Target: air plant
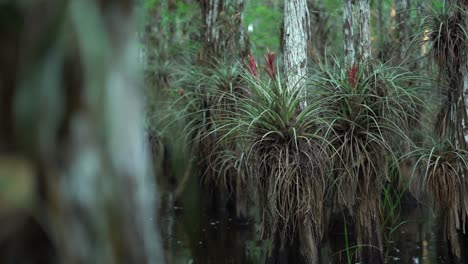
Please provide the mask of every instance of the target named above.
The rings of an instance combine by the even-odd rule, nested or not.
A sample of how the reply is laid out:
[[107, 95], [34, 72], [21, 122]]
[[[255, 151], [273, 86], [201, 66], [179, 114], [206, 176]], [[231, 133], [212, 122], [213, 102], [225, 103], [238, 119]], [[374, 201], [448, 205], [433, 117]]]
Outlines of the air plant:
[[[216, 61], [213, 65], [201, 67], [197, 66], [184, 68], [180, 74], [181, 78], [173, 90], [174, 97], [177, 98], [173, 104], [183, 108], [171, 122], [183, 121], [185, 125], [182, 132], [185, 135], [181, 142], [186, 142], [191, 146], [198, 173], [201, 177], [201, 182], [206, 186], [206, 193], [210, 193], [224, 197], [226, 201], [243, 197], [235, 195], [236, 189], [241, 189], [245, 184], [246, 166], [242, 146], [239, 142], [230, 142], [219, 140], [224, 136], [223, 131], [219, 126], [222, 120], [228, 118], [237, 112], [236, 100], [246, 95], [245, 82], [241, 76], [240, 63], [230, 63], [223, 61]], [[237, 201], [234, 208], [239, 212], [236, 216], [240, 219], [246, 219], [246, 209], [238, 208]], [[214, 210], [221, 209], [213, 206]], [[246, 199], [241, 199], [243, 204]]]
[[263, 238], [270, 239], [280, 244], [281, 250], [294, 241], [300, 240], [302, 256], [309, 262], [314, 262], [318, 259], [317, 247], [322, 235], [323, 202], [325, 198], [326, 184], [326, 163], [328, 154], [326, 145], [320, 136], [324, 129], [320, 116], [322, 111], [317, 104], [311, 104], [301, 111], [298, 104], [306, 98], [302, 98], [302, 91], [307, 87], [298, 87], [293, 91], [287, 90], [283, 85], [277, 70], [274, 53], [268, 53], [266, 57], [266, 64], [263, 68], [268, 76], [262, 76], [257, 70], [255, 58], [250, 56], [244, 77], [248, 85], [249, 96], [243, 97], [237, 101], [238, 111], [224, 120], [222, 127], [225, 129], [223, 140], [244, 142], [247, 155], [246, 159], [253, 169], [247, 180], [258, 190], [262, 215], [262, 232]]
[[434, 207], [440, 209], [446, 221], [445, 230], [454, 255], [460, 258], [460, 247], [457, 230], [465, 232], [466, 220], [468, 213], [468, 198], [465, 194], [467, 186], [467, 149], [465, 125], [467, 121], [466, 114], [466, 102], [464, 95], [466, 89], [467, 69], [466, 59], [468, 54], [468, 3], [464, 1], [452, 1], [449, 6], [444, 8], [441, 12], [435, 12], [427, 18], [426, 28], [430, 31], [428, 40], [432, 43], [431, 56], [438, 68], [439, 72], [436, 85], [442, 88], [443, 101], [437, 117], [435, 129], [438, 139], [443, 144], [437, 144], [420, 157], [426, 166], [424, 176], [426, 189], [434, 203]]
[[312, 86], [317, 88], [318, 100], [328, 116], [321, 116], [329, 125], [325, 138], [333, 148], [331, 167], [333, 171], [333, 182], [335, 202], [342, 208], [347, 208], [353, 218], [357, 228], [357, 244], [369, 244], [382, 250], [382, 238], [376, 231], [380, 229], [381, 213], [381, 193], [385, 182], [389, 180], [387, 168], [390, 162], [398, 164], [399, 156], [403, 154], [404, 150], [402, 146], [412, 144], [408, 134], [411, 122], [413, 123], [422, 102], [418, 97], [418, 87], [407, 87], [403, 85], [416, 77], [402, 68], [376, 64], [369, 70], [353, 65], [351, 69], [344, 69], [336, 59], [334, 66], [320, 64], [315, 76], [311, 78]]
[[463, 7], [454, 5], [455, 6], [443, 10], [440, 12], [434, 11], [423, 20], [423, 27], [428, 30], [427, 34], [432, 47], [431, 50], [431, 56], [442, 71], [446, 67], [455, 67], [464, 63], [463, 53], [466, 54], [468, 47], [467, 41], [468, 35], [464, 19], [465, 13], [464, 15]]
[[416, 165], [422, 173], [424, 187], [428, 196], [432, 202], [434, 207], [441, 211], [447, 232], [447, 237], [450, 242], [453, 253], [460, 258], [460, 245], [458, 242], [458, 237], [457, 230], [462, 230], [468, 215], [468, 198], [465, 194], [468, 187], [464, 175], [468, 175], [468, 151], [456, 147], [451, 141], [446, 139], [441, 142], [437, 143], [432, 140], [430, 147], [417, 149], [411, 154], [418, 158]]
[[216, 129], [217, 125], [217, 119], [234, 110], [232, 108], [236, 99], [234, 95], [240, 95], [244, 85], [239, 73], [239, 64], [233, 64], [231, 65], [218, 60], [216, 63], [208, 67], [196, 66], [184, 68], [179, 81], [175, 86], [174, 92], [174, 96], [178, 97], [174, 104], [183, 105], [183, 110], [179, 112], [179, 119], [186, 119], [186, 124], [184, 129], [185, 141], [193, 143], [195, 157], [199, 157], [200, 173], [204, 175], [207, 182], [210, 177], [217, 177], [212, 166], [215, 158], [217, 137], [220, 136]]

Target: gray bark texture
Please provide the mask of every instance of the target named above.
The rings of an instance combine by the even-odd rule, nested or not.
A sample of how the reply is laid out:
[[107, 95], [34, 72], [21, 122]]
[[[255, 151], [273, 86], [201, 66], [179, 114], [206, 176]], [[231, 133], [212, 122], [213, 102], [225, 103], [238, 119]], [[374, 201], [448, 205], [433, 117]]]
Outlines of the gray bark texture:
[[370, 27], [370, 0], [358, 0], [358, 58], [359, 64], [364, 65], [371, 57], [371, 50]]
[[344, 57], [345, 68], [349, 69], [354, 63], [355, 58], [354, 39], [354, 18], [353, 5], [352, 0], [344, 0], [343, 19], [343, 27], [344, 49], [344, 53], [345, 59]]
[[[288, 90], [298, 89], [304, 85], [307, 72], [307, 53], [309, 25], [309, 14], [306, 0], [284, 0], [284, 19], [283, 46], [284, 68], [286, 79], [286, 86]], [[304, 101], [302, 107], [304, 107], [306, 103]]]

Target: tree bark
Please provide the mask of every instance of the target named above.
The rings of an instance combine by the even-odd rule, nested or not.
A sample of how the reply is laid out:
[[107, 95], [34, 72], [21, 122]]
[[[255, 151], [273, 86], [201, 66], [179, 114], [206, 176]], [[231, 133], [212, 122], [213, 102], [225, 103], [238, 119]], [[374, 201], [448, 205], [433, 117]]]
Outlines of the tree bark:
[[344, 49], [344, 61], [346, 69], [350, 69], [354, 63], [355, 58], [354, 39], [354, 13], [352, 0], [344, 0], [343, 19], [343, 27]]
[[309, 55], [313, 60], [315, 59], [324, 58], [325, 54], [328, 44], [328, 38], [331, 28], [328, 22], [329, 16], [325, 9], [324, 10], [323, 1], [311, 0], [307, 0], [308, 4], [310, 17], [310, 29], [309, 36], [314, 36], [314, 38], [309, 40], [314, 50], [309, 50]]
[[[422, 33], [422, 39], [420, 39], [421, 45], [419, 51], [420, 52], [419, 56], [421, 59], [419, 61], [419, 69], [423, 69], [426, 62], [425, 58], [424, 61], [422, 58], [425, 57], [427, 48], [427, 42], [426, 35], [425, 31], [423, 35]], [[418, 25], [420, 25], [423, 19], [423, 12], [426, 8], [426, 4], [427, 4], [425, 0], [418, 0], [417, 5], [417, 9]]]
[[370, 0], [358, 0], [358, 6], [359, 10], [358, 11], [358, 60], [360, 65], [365, 65], [371, 57], [371, 50], [370, 27]]
[[405, 55], [407, 51], [410, 37], [410, 25], [409, 27], [410, 19], [410, 9], [409, 0], [395, 0], [396, 18], [396, 30], [395, 30], [398, 43], [398, 58], [400, 62], [405, 59]]
[[[229, 1], [221, 0], [199, 0], [202, 13], [203, 21], [202, 41], [204, 50], [202, 55], [203, 59], [209, 61], [213, 58], [220, 58], [224, 57], [238, 59], [244, 57], [248, 54], [248, 43], [243, 25], [243, 20], [244, 0]], [[233, 9], [233, 13], [229, 12]]]
[[[307, 75], [307, 55], [309, 24], [309, 14], [306, 0], [295, 0], [297, 1], [284, 0], [284, 21], [283, 44], [284, 68], [286, 79], [286, 88], [290, 91], [301, 88], [305, 83], [305, 79]], [[303, 101], [300, 107], [305, 107], [307, 102]]]

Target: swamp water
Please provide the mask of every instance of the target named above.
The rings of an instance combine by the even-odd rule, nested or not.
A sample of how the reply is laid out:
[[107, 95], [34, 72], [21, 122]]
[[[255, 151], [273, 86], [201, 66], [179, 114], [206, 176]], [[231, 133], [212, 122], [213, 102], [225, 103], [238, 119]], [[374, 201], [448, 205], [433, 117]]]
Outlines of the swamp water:
[[[174, 205], [171, 195], [166, 195], [162, 200], [161, 218], [160, 223], [162, 227], [164, 249], [167, 257], [167, 262], [172, 264], [187, 263], [215, 264], [226, 263], [242, 264], [247, 263], [264, 263], [267, 255], [268, 242], [260, 240], [257, 232], [259, 223], [255, 221], [244, 223], [237, 222], [226, 213], [219, 213], [215, 214], [199, 210], [200, 206], [194, 197], [184, 199], [187, 205], [179, 204]], [[399, 212], [397, 223], [387, 233], [387, 240], [384, 236], [384, 248], [386, 256], [386, 263], [399, 263], [410, 264], [449, 263], [448, 249], [442, 231], [437, 227], [434, 215], [428, 207], [423, 204], [403, 203]], [[335, 229], [323, 239], [321, 251], [321, 263], [346, 263], [346, 258], [337, 259], [338, 251], [344, 252], [346, 247], [344, 243], [345, 239], [345, 232]]]

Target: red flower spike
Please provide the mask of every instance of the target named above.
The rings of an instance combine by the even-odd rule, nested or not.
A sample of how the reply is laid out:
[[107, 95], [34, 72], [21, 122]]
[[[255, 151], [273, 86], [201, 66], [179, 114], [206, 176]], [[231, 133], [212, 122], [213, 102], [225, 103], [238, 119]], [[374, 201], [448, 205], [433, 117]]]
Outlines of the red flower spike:
[[358, 69], [356, 65], [357, 64], [353, 64], [352, 68], [348, 70], [347, 75], [348, 73], [348, 76], [349, 82], [352, 88], [354, 88], [356, 84], [357, 80], [357, 73]]
[[249, 72], [256, 78], [260, 77], [259, 76], [259, 73], [257, 69], [257, 64], [255, 58], [251, 52], [248, 56], [248, 62], [246, 62], [246, 65]]
[[264, 67], [265, 72], [267, 73], [272, 80], [275, 80], [276, 78], [276, 70], [275, 63], [276, 53], [268, 51], [267, 55], [265, 57], [266, 63], [266, 67]]

